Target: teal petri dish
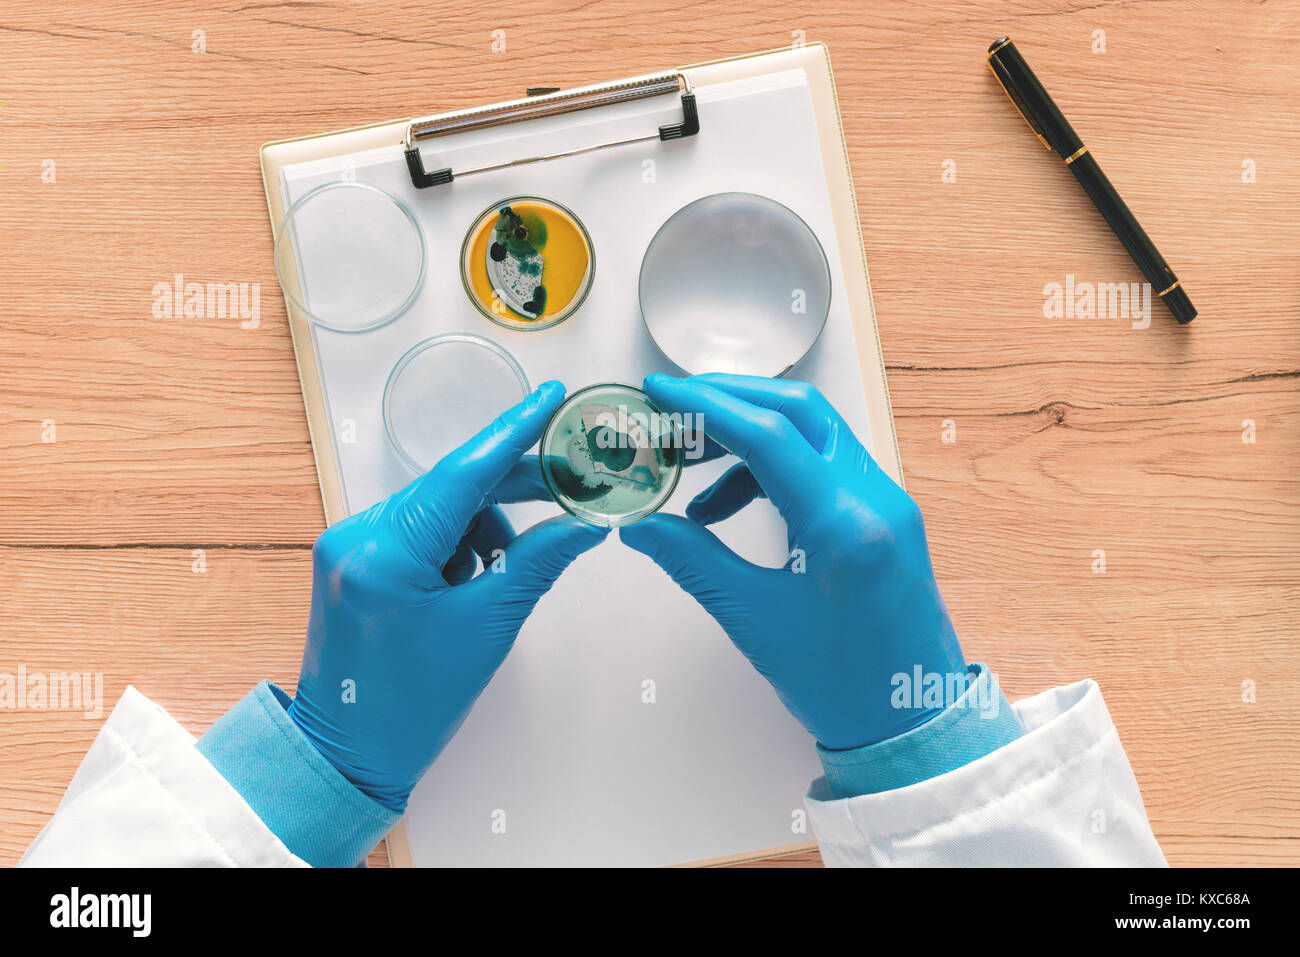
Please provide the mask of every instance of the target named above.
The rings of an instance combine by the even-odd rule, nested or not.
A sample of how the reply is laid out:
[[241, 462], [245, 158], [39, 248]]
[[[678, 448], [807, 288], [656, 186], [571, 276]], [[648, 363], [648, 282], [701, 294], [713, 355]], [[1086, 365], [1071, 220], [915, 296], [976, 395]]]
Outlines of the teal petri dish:
[[585, 523], [602, 527], [617, 527], [632, 524], [658, 510], [674, 492], [683, 466], [683, 445], [679, 418], [660, 411], [642, 390], [619, 384], [598, 384], [577, 391], [551, 416], [539, 444], [542, 477], [555, 500], [568, 512]]

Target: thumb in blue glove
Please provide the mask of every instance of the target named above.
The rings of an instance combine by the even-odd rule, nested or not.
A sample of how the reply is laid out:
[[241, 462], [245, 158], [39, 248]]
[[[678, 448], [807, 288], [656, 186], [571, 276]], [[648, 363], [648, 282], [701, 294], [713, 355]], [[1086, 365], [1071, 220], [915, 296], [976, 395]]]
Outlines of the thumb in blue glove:
[[[689, 505], [686, 518], [661, 513], [619, 530], [622, 541], [653, 559], [715, 618], [736, 645], [773, 686], [783, 702], [825, 749], [851, 749], [882, 741], [924, 723], [950, 701], [928, 704], [912, 699], [898, 706], [894, 676], [919, 669], [948, 683], [947, 675], [966, 676], [964, 657], [934, 579], [921, 514], [914, 501], [881, 470], [828, 401], [807, 383], [727, 375], [705, 375], [682, 380], [656, 374], [646, 379], [645, 390], [662, 409], [701, 415], [706, 432], [745, 462], [736, 465]], [[770, 499], [786, 520], [791, 558], [783, 568], [764, 568], [738, 557], [705, 527], [732, 515], [760, 496]]]
[[[565, 395], [561, 383], [547, 382], [404, 490], [324, 531], [313, 548], [313, 595], [301, 676], [288, 714], [322, 754], [356, 787], [390, 809], [403, 810], [414, 786], [450, 740], [506, 656], [527, 616], [560, 574], [578, 555], [599, 543], [607, 533], [564, 516], [544, 521], [517, 537], [496, 503], [547, 497], [536, 459], [524, 457]], [[474, 578], [476, 552], [483, 560], [484, 570]]]

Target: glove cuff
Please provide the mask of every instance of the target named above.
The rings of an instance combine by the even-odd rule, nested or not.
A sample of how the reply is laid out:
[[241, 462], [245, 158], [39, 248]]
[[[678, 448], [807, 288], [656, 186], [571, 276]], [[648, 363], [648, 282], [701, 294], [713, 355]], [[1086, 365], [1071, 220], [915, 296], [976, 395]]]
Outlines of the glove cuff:
[[976, 663], [967, 667], [968, 683], [965, 691], [949, 706], [924, 723], [895, 737], [863, 747], [849, 750], [829, 750], [818, 744], [817, 748], [832, 796], [837, 799], [897, 789], [944, 774], [986, 755], [1021, 736], [1024, 729], [985, 663]]
[[264, 680], [212, 726], [196, 744], [200, 753], [229, 782], [263, 822], [294, 854], [314, 866], [357, 866], [402, 815], [377, 803], [350, 783], [313, 745], [287, 714], [288, 694]]

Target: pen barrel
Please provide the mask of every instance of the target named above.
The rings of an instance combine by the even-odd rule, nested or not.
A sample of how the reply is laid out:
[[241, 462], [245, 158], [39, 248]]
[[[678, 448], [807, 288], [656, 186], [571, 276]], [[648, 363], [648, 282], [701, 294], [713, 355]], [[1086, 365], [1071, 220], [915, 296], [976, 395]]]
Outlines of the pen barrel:
[[1103, 172], [1093, 155], [1089, 152], [1081, 155], [1070, 163], [1069, 168], [1127, 250], [1158, 296], [1179, 280]]
[[1098, 164], [1008, 37], [1003, 36], [989, 46], [988, 65], [1016, 107], [1042, 142], [1061, 157], [1102, 214], [1154, 290], [1180, 324], [1190, 322], [1197, 313], [1181, 284]]

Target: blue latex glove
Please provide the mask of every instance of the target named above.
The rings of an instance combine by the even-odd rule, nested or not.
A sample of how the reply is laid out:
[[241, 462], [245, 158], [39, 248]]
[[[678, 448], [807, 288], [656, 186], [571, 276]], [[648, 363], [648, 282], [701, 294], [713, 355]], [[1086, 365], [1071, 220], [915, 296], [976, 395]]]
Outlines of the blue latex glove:
[[[705, 432], [743, 460], [688, 505], [687, 518], [660, 513], [620, 530], [621, 540], [654, 560], [707, 610], [772, 686], [784, 703], [825, 749], [851, 749], [881, 741], [920, 725], [943, 709], [942, 705], [894, 707], [892, 678], [896, 673], [965, 674], [964, 658], [933, 576], [921, 513], [913, 500], [880, 469], [835, 410], [817, 390], [806, 383], [727, 375], [705, 375], [683, 380], [655, 374], [645, 379], [646, 392], [666, 411], [702, 414]], [[705, 527], [766, 496], [785, 518], [792, 558], [783, 568], [764, 568], [738, 557]]]
[[[315, 543], [312, 604], [301, 674], [289, 715], [324, 756], [360, 790], [391, 809], [402, 810], [414, 786], [449, 741], [509, 651], [526, 617], [563, 570], [580, 554], [600, 542], [607, 533], [564, 516], [542, 522], [516, 538], [506, 517], [493, 503], [547, 497], [536, 458], [523, 458], [565, 396], [562, 384], [549, 381], [404, 490], [326, 530]], [[476, 552], [484, 561], [484, 571], [474, 578]]]

